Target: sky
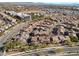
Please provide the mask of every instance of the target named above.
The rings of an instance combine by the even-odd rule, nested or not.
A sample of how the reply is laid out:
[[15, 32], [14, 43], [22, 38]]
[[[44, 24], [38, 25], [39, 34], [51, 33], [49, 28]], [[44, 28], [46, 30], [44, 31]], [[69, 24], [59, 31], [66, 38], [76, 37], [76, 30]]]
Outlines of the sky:
[[0, 2], [37, 2], [50, 3], [54, 3], [65, 2], [65, 3], [70, 2], [74, 2], [79, 3], [79, 0], [0, 0]]

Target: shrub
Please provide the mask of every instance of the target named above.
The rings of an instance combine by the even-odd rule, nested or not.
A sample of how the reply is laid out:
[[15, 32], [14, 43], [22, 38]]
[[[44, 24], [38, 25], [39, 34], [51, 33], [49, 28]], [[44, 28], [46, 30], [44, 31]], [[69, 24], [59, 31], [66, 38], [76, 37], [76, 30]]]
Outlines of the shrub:
[[70, 36], [71, 43], [72, 42], [78, 42], [78, 38], [74, 36]]
[[25, 44], [23, 42], [19, 41], [11, 41], [6, 43], [5, 42], [4, 46], [7, 51], [9, 51], [11, 49], [15, 49], [20, 50], [18, 49], [23, 50], [24, 50], [24, 48]]
[[65, 39], [64, 44], [69, 46], [73, 46], [72, 42], [70, 40], [66, 40]]

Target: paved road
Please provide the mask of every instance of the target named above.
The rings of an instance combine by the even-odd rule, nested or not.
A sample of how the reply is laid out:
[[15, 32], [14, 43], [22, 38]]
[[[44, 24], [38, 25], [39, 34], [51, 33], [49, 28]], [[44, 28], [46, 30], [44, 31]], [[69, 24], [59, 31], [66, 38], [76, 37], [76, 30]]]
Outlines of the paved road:
[[[10, 29], [12, 30], [6, 30], [8, 31], [4, 33], [0, 38], [0, 47], [4, 46], [3, 45], [3, 43], [5, 43], [7, 39], [9, 39], [16, 35], [20, 30], [21, 29], [28, 24], [28, 22], [32, 21], [31, 20], [29, 21], [20, 23], [16, 25], [12, 28]], [[1, 13], [4, 17], [8, 17], [6, 18], [13, 20], [17, 20], [9, 16], [2, 12], [0, 12], [0, 15]]]
[[5, 43], [7, 39], [10, 39], [11, 38], [19, 32], [21, 28], [22, 29], [26, 24], [27, 23], [21, 23], [19, 24], [14, 27], [13, 27], [11, 31], [8, 31], [1, 36], [0, 39], [0, 48], [3, 44], [4, 43]]
[[[13, 56], [53, 56], [66, 55], [79, 55], [79, 47], [51, 47], [47, 48], [43, 48], [38, 50], [33, 50], [27, 53], [28, 52], [23, 52], [12, 54], [10, 55]], [[64, 54], [60, 53], [55, 52], [58, 50], [55, 50], [60, 48], [63, 48], [64, 50]], [[68, 53], [70, 52], [74, 54], [72, 54]], [[75, 54], [75, 52], [76, 52], [76, 53]]]
[[[4, 46], [3, 45], [3, 43], [5, 43], [7, 39], [10, 39], [11, 38], [19, 32], [21, 28], [25, 27], [23, 26], [27, 26], [26, 25], [28, 22], [28, 20], [26, 24], [26, 22], [15, 25], [11, 30], [4, 33], [0, 38], [0, 47]], [[10, 17], [4, 13], [2, 12], [0, 12], [0, 15], [1, 13], [4, 17], [8, 17], [6, 18], [13, 20], [17, 20], [15, 19], [11, 17]]]

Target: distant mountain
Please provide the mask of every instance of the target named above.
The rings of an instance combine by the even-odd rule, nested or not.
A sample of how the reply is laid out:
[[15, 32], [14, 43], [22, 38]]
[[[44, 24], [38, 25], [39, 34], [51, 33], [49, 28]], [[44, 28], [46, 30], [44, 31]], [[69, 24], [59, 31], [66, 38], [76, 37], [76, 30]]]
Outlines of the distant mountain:
[[49, 5], [53, 5], [64, 6], [79, 6], [79, 3], [75, 2], [71, 3], [72, 2], [62, 2], [58, 3], [54, 2], [56, 3], [48, 3]]
[[42, 3], [40, 2], [36, 3], [32, 2], [0, 2], [0, 4], [7, 5], [28, 5], [26, 6], [33, 5], [37, 6], [40, 5], [48, 5], [46, 3]]
[[35, 2], [37, 3], [33, 2], [0, 2], [0, 5], [20, 5], [31, 6], [31, 5], [34, 6], [40, 6], [38, 5], [42, 6], [43, 5], [52, 6], [56, 5], [57, 6], [79, 6], [79, 3], [75, 2], [72, 3], [68, 2], [61, 2], [59, 3], [55, 2], [47, 3]]

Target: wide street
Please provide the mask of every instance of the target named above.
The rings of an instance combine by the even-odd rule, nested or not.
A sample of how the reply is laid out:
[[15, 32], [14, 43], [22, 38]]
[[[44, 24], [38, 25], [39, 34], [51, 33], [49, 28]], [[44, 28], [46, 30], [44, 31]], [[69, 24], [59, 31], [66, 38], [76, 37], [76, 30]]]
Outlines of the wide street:
[[[17, 52], [19, 53], [10, 54], [10, 56], [30, 56], [28, 55], [33, 56], [57, 56], [61, 55], [59, 56], [66, 55], [74, 55], [72, 54], [77, 55], [79, 55], [79, 47], [67, 47], [62, 46], [58, 47], [51, 47], [39, 49], [27, 51], [25, 52]], [[63, 51], [60, 52], [56, 52], [61, 49]]]
[[[3, 42], [4, 44], [8, 38], [9, 40], [11, 38], [19, 32], [20, 30], [21, 29], [28, 24], [29, 21], [25, 22], [22, 22], [18, 24], [17, 24], [13, 27], [9, 29], [11, 30], [6, 30], [0, 38], [0, 47], [2, 47], [3, 46]], [[10, 19], [15, 20], [17, 20], [11, 17], [8, 17], [9, 16], [4, 13], [0, 12], [0, 14], [4, 15], [4, 17], [7, 17]]]

